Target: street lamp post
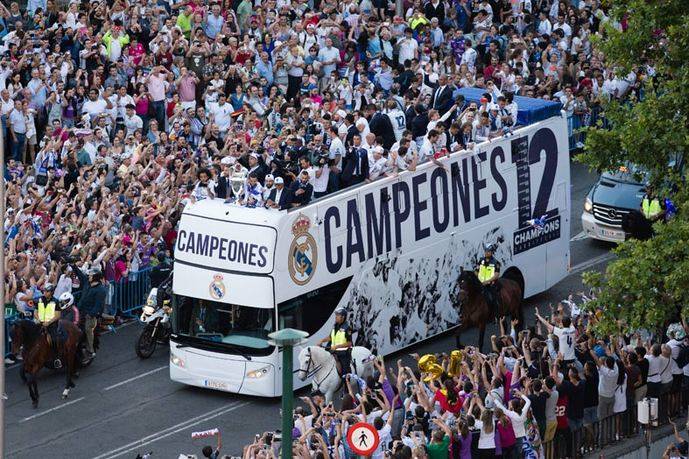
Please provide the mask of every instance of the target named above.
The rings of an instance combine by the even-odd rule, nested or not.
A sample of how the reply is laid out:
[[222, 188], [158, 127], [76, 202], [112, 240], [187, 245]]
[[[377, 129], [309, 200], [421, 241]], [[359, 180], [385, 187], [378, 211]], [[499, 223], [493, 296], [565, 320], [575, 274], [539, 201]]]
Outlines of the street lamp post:
[[0, 457], [4, 456], [5, 410], [5, 366], [4, 361], [6, 349], [5, 348], [5, 311], [4, 298], [5, 300], [4, 244], [5, 192], [5, 163], [4, 159], [5, 153], [4, 149], [5, 143], [3, 128], [0, 124], [0, 216], [2, 220], [0, 224], [0, 298], [2, 302], [0, 306], [0, 358], [2, 358], [2, 368], [0, 368]]
[[287, 328], [268, 334], [272, 344], [283, 348], [282, 389], [282, 439], [281, 444], [282, 452], [281, 459], [292, 459], [292, 442], [291, 438], [293, 427], [293, 361], [293, 347], [303, 342], [309, 336], [308, 332]]

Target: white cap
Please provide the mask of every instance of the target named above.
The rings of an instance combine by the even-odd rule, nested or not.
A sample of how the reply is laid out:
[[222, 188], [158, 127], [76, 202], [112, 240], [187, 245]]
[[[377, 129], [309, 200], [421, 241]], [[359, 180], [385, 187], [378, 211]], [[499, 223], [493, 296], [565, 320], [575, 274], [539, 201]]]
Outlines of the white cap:
[[254, 159], [259, 159], [259, 155], [256, 153], [252, 153], [251, 152], [250, 157], [256, 158]]
[[234, 164], [235, 160], [235, 158], [231, 156], [226, 156], [221, 159], [220, 163], [224, 165], [230, 165]]
[[284, 184], [284, 179], [281, 177], [276, 177], [274, 181], [275, 184]]
[[266, 182], [268, 180], [274, 180], [274, 176], [271, 174], [267, 174], [265, 177]]

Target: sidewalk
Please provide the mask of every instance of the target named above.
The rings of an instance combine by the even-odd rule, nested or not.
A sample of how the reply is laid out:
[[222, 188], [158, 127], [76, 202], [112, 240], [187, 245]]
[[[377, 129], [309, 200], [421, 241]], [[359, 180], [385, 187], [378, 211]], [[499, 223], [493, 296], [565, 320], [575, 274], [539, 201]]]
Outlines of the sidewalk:
[[[633, 437], [629, 438], [607, 447], [601, 451], [596, 451], [590, 454], [585, 455], [584, 458], [589, 459], [610, 459], [614, 458], [631, 459], [640, 459], [657, 458], [661, 457], [667, 445], [675, 441], [672, 426], [668, 424], [651, 429], [650, 435], [650, 442], [646, 442], [644, 435], [640, 433]], [[679, 417], [674, 422], [679, 426], [684, 426], [687, 420], [687, 417]]]

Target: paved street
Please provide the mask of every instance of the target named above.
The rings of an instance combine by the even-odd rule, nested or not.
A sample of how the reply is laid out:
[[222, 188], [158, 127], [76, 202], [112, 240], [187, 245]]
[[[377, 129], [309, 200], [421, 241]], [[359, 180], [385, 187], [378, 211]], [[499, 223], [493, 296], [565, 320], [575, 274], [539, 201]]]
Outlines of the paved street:
[[[191, 442], [190, 432], [219, 427], [223, 433], [224, 452], [239, 456], [242, 446], [250, 441], [255, 433], [279, 427], [279, 399], [256, 399], [184, 386], [169, 381], [167, 348], [159, 349], [150, 360], [140, 361], [134, 353], [134, 344], [140, 329], [139, 324], [131, 324], [102, 337], [101, 349], [93, 366], [85, 370], [68, 400], [62, 400], [60, 396], [64, 383], [63, 374], [43, 372], [39, 380], [41, 399], [38, 409], [32, 410], [27, 388], [21, 384], [16, 366], [7, 370], [7, 451], [10, 458], [134, 458], [137, 453], [153, 451], [155, 457], [176, 458], [179, 453], [199, 454], [204, 441]], [[580, 289], [580, 271], [591, 266], [602, 268], [608, 259], [609, 245], [577, 237], [581, 231], [580, 215], [584, 197], [595, 177], [578, 164], [572, 167], [572, 199], [571, 232], [573, 239], [571, 246], [573, 273], [551, 290], [528, 300], [525, 305], [525, 316], [529, 323], [533, 323], [533, 306], [555, 302]], [[413, 352], [422, 352], [452, 349], [453, 337], [445, 336], [416, 347]], [[463, 334], [465, 344], [476, 340], [476, 332], [472, 331]]]

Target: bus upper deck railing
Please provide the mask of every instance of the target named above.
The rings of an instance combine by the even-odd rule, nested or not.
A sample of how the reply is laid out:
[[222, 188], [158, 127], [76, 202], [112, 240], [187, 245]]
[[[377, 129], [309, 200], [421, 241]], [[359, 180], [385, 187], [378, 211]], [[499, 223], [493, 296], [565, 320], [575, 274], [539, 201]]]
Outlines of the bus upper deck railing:
[[[566, 117], [567, 123], [569, 153], [582, 149], [585, 136], [581, 129], [589, 125], [593, 118], [589, 116], [571, 115]], [[363, 182], [358, 184], [352, 185], [327, 194], [319, 198], [313, 199], [308, 204], [345, 193], [362, 186], [368, 182]], [[530, 126], [529, 124], [517, 124], [514, 128], [514, 130]], [[372, 181], [381, 180], [389, 176], [381, 175]], [[296, 209], [301, 211], [300, 207], [286, 210], [289, 212]], [[475, 146], [479, 147], [484, 143], [480, 143]], [[463, 151], [470, 151], [468, 150], [460, 150], [459, 153]], [[512, 129], [509, 135], [513, 134]], [[417, 165], [425, 164], [429, 161]]]
[[[134, 272], [130, 272], [128, 276], [118, 281], [113, 281], [109, 283], [109, 292], [106, 307], [104, 312], [113, 315], [118, 315], [127, 317], [131, 317], [135, 311], [141, 308], [145, 303], [151, 288], [150, 273], [150, 267], [142, 270]], [[5, 304], [5, 343], [6, 355], [10, 353], [11, 338], [9, 333], [11, 326], [20, 316], [15, 309], [15, 304]], [[79, 292], [75, 292], [75, 302], [79, 300]]]

